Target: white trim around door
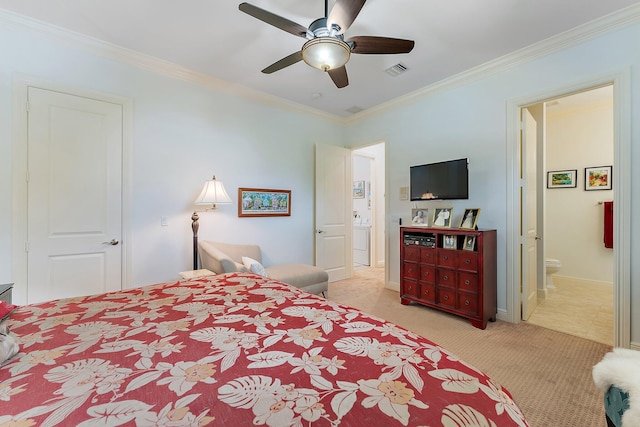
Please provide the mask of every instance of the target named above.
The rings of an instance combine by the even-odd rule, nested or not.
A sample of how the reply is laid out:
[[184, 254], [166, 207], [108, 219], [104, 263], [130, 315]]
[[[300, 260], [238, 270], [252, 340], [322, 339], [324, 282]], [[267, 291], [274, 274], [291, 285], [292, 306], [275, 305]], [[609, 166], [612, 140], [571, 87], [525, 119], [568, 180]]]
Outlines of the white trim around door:
[[122, 267], [121, 280], [122, 288], [130, 288], [132, 273], [131, 251], [132, 245], [130, 228], [131, 190], [131, 173], [133, 106], [132, 99], [58, 84], [29, 76], [22, 75], [14, 78], [13, 82], [12, 163], [12, 219], [11, 234], [12, 261], [13, 300], [17, 304], [25, 304], [27, 300], [28, 267], [27, 248], [28, 233], [27, 220], [28, 211], [27, 200], [28, 148], [27, 109], [28, 87], [34, 87], [51, 91], [56, 91], [120, 105], [122, 109], [122, 205], [121, 263]]
[[628, 348], [631, 344], [631, 308], [630, 304], [631, 280], [630, 276], [631, 258], [630, 250], [631, 198], [631, 103], [630, 69], [625, 69], [616, 73], [599, 76], [590, 80], [525, 97], [507, 101], [507, 234], [507, 313], [501, 318], [517, 324], [521, 319], [520, 309], [521, 299], [521, 271], [519, 251], [521, 241], [520, 228], [521, 209], [520, 202], [520, 151], [519, 147], [520, 113], [521, 108], [555, 98], [613, 83], [614, 101], [614, 162], [613, 179], [616, 184], [613, 189], [616, 206], [614, 216], [614, 346]]

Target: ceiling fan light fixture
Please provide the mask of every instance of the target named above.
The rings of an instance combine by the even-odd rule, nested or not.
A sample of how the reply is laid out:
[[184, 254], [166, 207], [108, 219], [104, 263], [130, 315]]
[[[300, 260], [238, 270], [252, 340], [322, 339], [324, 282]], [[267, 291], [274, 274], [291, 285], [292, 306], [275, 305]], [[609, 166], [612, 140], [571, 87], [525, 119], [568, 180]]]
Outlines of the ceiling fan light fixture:
[[344, 66], [349, 60], [351, 51], [350, 47], [346, 42], [334, 37], [317, 37], [306, 42], [302, 48], [302, 55], [303, 59], [308, 65], [326, 72]]

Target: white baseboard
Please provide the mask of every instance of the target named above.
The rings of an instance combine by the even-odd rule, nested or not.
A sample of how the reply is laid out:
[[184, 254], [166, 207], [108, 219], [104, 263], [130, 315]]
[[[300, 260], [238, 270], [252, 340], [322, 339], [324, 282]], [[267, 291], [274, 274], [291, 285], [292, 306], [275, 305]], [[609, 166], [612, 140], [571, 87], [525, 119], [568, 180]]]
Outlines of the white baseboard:
[[503, 309], [497, 309], [497, 314], [496, 316], [498, 320], [509, 322], [511, 323], [512, 321], [509, 315], [508, 314], [507, 310]]
[[560, 282], [564, 280], [574, 282], [578, 282], [585, 285], [596, 286], [606, 286], [613, 287], [613, 283], [611, 282], [592, 280], [583, 278], [554, 274], [553, 276], [554, 282], [558, 281]]

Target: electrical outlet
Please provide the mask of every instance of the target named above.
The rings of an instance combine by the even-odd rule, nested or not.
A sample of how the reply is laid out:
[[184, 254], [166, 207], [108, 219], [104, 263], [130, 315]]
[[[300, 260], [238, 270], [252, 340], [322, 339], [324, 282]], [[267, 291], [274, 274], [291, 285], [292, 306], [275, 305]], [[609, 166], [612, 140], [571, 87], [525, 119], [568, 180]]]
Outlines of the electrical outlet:
[[166, 216], [161, 216], [161, 226], [168, 226], [168, 217]]

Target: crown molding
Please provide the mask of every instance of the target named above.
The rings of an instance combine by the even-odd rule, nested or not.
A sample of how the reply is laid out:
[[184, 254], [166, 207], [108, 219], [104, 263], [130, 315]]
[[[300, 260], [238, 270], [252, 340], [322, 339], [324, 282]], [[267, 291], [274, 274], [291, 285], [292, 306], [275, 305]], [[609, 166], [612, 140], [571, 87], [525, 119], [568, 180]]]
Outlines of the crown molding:
[[269, 106], [324, 119], [339, 124], [343, 124], [343, 120], [338, 116], [275, 96], [189, 69], [170, 62], [79, 33], [6, 10], [0, 8], [0, 24], [16, 30], [26, 31], [56, 42], [64, 44], [72, 48], [80, 48], [90, 53], [175, 79], [191, 83]]
[[349, 125], [443, 92], [587, 41], [640, 22], [640, 4], [636, 4], [531, 45], [437, 82], [405, 95], [345, 118], [300, 104], [269, 94], [182, 67], [173, 63], [50, 24], [9, 11], [0, 8], [0, 23], [11, 28], [28, 31], [75, 48], [80, 47], [91, 53], [172, 78], [195, 84], [266, 105], [327, 120], [336, 124]]
[[358, 113], [345, 119], [345, 124], [352, 124], [390, 111], [396, 108], [408, 105], [417, 101], [472, 82], [559, 51], [594, 39], [598, 37], [624, 28], [640, 22], [640, 4], [636, 4], [579, 26], [531, 45], [442, 80], [418, 90]]

